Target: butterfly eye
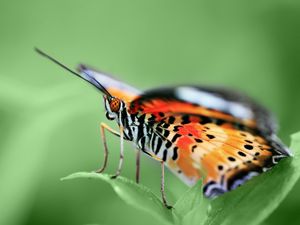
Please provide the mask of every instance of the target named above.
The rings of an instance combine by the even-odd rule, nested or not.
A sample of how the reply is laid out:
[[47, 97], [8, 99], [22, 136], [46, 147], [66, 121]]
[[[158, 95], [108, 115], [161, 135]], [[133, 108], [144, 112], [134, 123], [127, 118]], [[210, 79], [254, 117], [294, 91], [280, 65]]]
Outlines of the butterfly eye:
[[110, 103], [110, 108], [112, 112], [118, 112], [120, 108], [121, 103], [119, 99], [115, 98], [114, 98], [110, 101], [109, 105]]

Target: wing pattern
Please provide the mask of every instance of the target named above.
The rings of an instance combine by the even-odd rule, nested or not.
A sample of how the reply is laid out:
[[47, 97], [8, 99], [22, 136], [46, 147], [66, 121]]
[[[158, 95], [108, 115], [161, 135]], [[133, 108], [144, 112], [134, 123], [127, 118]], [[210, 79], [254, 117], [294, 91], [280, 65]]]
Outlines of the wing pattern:
[[[192, 100], [188, 102], [188, 97], [178, 96], [176, 89], [168, 89], [165, 93], [161, 90], [152, 91], [144, 94], [134, 100], [130, 105], [130, 113], [146, 115], [146, 123], [154, 130], [148, 148], [160, 158], [166, 161], [169, 168], [184, 181], [188, 184], [193, 184], [200, 178], [204, 178], [204, 194], [208, 197], [214, 197], [226, 192], [234, 189], [253, 177], [272, 167], [281, 159], [290, 155], [289, 150], [280, 142], [276, 136], [274, 123], [270, 114], [263, 108], [252, 102], [246, 102], [240, 103], [240, 98], [235, 99], [232, 97], [212, 94], [211, 100], [218, 98], [223, 99], [218, 103], [224, 105], [212, 108], [212, 104], [201, 100], [196, 103], [195, 92]], [[214, 92], [207, 92], [208, 95]], [[197, 97], [205, 96], [202, 94]]]
[[[233, 189], [240, 185], [254, 176], [272, 167], [278, 160], [285, 156], [273, 149], [270, 145], [267, 140], [260, 136], [245, 130], [237, 129], [229, 122], [218, 125], [199, 116], [166, 114], [160, 121], [154, 125], [155, 133], [157, 134], [156, 139], [152, 139], [149, 148], [159, 157], [166, 161], [169, 168], [185, 182], [191, 185], [201, 178], [204, 178], [204, 194], [208, 197], [214, 197]], [[157, 138], [161, 139], [160, 143]]]

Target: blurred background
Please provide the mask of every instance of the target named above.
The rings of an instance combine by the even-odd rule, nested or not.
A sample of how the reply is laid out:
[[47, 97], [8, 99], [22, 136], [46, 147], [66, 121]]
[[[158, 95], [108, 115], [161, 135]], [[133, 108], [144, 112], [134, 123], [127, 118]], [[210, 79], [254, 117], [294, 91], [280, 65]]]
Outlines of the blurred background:
[[[32, 50], [37, 46], [73, 68], [79, 63], [83, 62], [115, 75], [119, 78], [141, 89], [145, 89], [170, 84], [204, 84], [228, 86], [245, 92], [272, 110], [280, 122], [280, 136], [288, 146], [291, 134], [300, 130], [300, 89], [300, 1], [279, 0], [265, 1], [210, 1], [206, 0], [174, 1], [170, 0], [134, 1], [109, 1], [105, 0], [73, 1], [44, 0], [10, 1], [0, 0], [0, 206], [0, 224], [130, 224], [154, 224], [157, 220], [146, 213], [138, 211], [128, 206], [119, 199], [107, 183], [88, 180], [60, 181], [60, 178], [77, 171], [91, 171], [100, 167], [103, 159], [99, 127], [100, 121], [106, 121], [102, 98], [95, 89], [42, 58]], [[289, 224], [300, 224], [300, 186], [299, 182], [286, 199], [265, 223], [270, 224], [284, 224], [288, 218]], [[160, 165], [144, 156], [142, 160], [141, 182], [159, 195]], [[168, 197], [172, 203], [188, 188], [167, 171], [166, 185]], [[108, 173], [113, 173], [117, 166], [119, 150], [119, 140], [107, 134], [110, 153]], [[134, 179], [135, 170], [134, 153], [131, 144], [127, 144], [123, 176]]]

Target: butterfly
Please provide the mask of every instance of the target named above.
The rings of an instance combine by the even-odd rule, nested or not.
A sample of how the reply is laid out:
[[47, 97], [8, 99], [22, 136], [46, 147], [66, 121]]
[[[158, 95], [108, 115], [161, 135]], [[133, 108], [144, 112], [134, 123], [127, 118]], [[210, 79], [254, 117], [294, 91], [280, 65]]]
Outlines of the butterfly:
[[101, 173], [105, 170], [108, 158], [108, 150], [104, 132], [109, 131], [120, 138], [120, 158], [118, 168], [112, 179], [120, 175], [123, 163], [124, 155], [123, 149], [124, 140], [133, 142], [137, 150], [136, 161], [136, 181], [139, 182], [140, 154], [142, 152], [161, 163], [162, 174], [161, 179], [161, 190], [163, 204], [169, 208], [164, 191], [164, 171], [165, 165], [184, 182], [192, 187], [199, 179], [203, 179], [203, 192], [206, 197], [213, 198], [235, 189], [253, 177], [271, 168], [282, 159], [292, 155], [290, 151], [280, 140], [276, 134], [277, 126], [271, 113], [262, 106], [243, 94], [223, 88], [217, 88], [189, 85], [151, 89], [147, 91], [141, 91], [111, 76], [81, 64], [76, 72], [70, 69], [55, 59], [40, 50], [36, 49], [38, 53], [54, 62], [70, 72], [88, 82], [98, 89], [103, 94], [107, 120], [115, 120], [120, 128], [117, 132], [104, 123], [101, 123], [101, 135], [104, 146], [104, 159], [103, 166], [95, 172]]

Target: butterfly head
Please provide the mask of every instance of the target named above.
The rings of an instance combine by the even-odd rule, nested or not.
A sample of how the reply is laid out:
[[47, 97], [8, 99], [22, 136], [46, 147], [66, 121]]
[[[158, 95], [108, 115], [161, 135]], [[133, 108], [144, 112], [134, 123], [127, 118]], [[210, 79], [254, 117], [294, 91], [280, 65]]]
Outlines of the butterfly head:
[[108, 96], [104, 95], [104, 101], [106, 112], [106, 116], [109, 120], [113, 120], [117, 118], [120, 114], [120, 112], [124, 109], [125, 105], [125, 103], [121, 100], [119, 98], [113, 97]]

